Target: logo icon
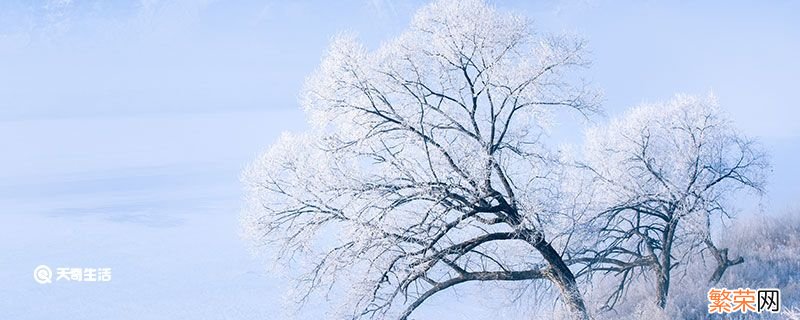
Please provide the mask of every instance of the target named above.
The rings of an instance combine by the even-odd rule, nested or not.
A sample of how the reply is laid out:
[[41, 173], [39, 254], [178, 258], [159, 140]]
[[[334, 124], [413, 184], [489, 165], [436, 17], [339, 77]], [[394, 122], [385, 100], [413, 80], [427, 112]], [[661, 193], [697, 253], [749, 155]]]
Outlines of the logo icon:
[[48, 266], [44, 265], [38, 265], [34, 270], [34, 279], [37, 283], [42, 284], [52, 283], [52, 271]]

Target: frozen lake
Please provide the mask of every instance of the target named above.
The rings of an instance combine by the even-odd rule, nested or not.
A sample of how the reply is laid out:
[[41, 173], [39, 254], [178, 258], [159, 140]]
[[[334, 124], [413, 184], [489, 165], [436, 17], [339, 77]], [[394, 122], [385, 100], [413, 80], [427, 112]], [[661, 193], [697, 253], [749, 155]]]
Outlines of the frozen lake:
[[[265, 144], [292, 122], [279, 120], [287, 114], [276, 113], [241, 112], [228, 114], [160, 115], [120, 118], [74, 118], [5, 122], [0, 125], [4, 153], [2, 177], [0, 181], [0, 246], [0, 317], [7, 319], [239, 319], [262, 318], [278, 309], [282, 281], [266, 273], [264, 265], [252, 257], [239, 237], [237, 220], [240, 203], [239, 171]], [[42, 263], [51, 267], [112, 268], [112, 282], [104, 283], [58, 281], [41, 285], [32, 280], [33, 269]]]

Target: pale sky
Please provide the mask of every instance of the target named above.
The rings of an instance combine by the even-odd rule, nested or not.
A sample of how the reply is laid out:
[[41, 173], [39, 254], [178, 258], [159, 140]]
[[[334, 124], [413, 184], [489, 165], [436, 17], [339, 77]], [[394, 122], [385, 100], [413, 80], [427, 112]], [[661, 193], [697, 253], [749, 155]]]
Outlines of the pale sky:
[[[295, 123], [300, 129], [304, 121], [296, 99], [304, 79], [318, 64], [330, 37], [340, 32], [355, 32], [372, 48], [401, 31], [422, 2], [382, 0], [368, 1], [187, 1], [13, 0], [0, 3], [0, 121], [6, 129], [0, 144], [11, 157], [0, 163], [14, 175], [26, 158], [54, 158], [47, 145], [64, 139], [56, 126], [38, 128], [26, 136], [7, 141], [19, 125], [13, 122], [64, 118], [135, 117], [169, 114], [179, 118], [200, 113], [261, 112], [280, 110], [286, 113], [283, 123]], [[770, 146], [775, 172], [770, 185], [772, 198], [783, 207], [796, 198], [800, 173], [794, 164], [800, 162], [800, 111], [794, 99], [800, 67], [795, 54], [800, 51], [800, 26], [793, 13], [800, 12], [800, 4], [792, 1], [746, 2], [551, 0], [547, 1], [494, 1], [495, 6], [525, 14], [535, 20], [535, 26], [545, 32], [569, 32], [587, 38], [595, 65], [585, 75], [604, 91], [606, 115], [613, 116], [636, 104], [667, 99], [676, 93], [704, 94], [712, 90], [740, 128]], [[226, 135], [226, 128], [236, 129], [237, 123], [213, 122], [220, 134], [186, 139], [210, 139], [219, 143], [200, 143], [213, 154], [224, 154], [231, 144], [254, 153], [269, 144], [279, 132], [268, 131], [258, 138], [246, 133]], [[118, 145], [100, 143], [95, 150], [91, 139], [82, 140], [76, 139], [59, 143], [60, 148], [83, 150], [88, 170]], [[150, 133], [120, 132], [105, 138], [125, 140], [134, 147], [152, 144], [161, 135], [179, 147], [182, 143], [165, 125], [164, 131]], [[562, 130], [580, 130], [567, 123]], [[136, 156], [153, 157], [151, 153]]]

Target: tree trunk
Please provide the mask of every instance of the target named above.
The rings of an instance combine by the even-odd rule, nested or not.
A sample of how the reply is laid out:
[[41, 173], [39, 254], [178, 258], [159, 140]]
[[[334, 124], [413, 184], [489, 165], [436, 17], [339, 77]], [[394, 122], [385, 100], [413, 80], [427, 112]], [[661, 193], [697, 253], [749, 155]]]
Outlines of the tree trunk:
[[744, 258], [739, 257], [735, 260], [727, 260], [723, 262], [719, 263], [717, 267], [712, 275], [709, 280], [709, 285], [716, 285], [721, 279], [724, 274], [728, 268], [735, 265], [740, 264], [744, 262]]
[[718, 283], [721, 279], [724, 274], [729, 267], [743, 263], [744, 261], [743, 257], [739, 257], [731, 261], [728, 256], [728, 248], [718, 249], [709, 238], [704, 241], [711, 252], [718, 264], [718, 265], [714, 272], [709, 280], [709, 285], [714, 285]]
[[575, 277], [563, 260], [560, 254], [553, 248], [551, 244], [543, 240], [533, 245], [542, 255], [549, 264], [552, 269], [550, 277], [553, 282], [557, 285], [561, 292], [561, 295], [572, 314], [574, 319], [586, 320], [590, 318], [582, 296], [578, 288]]
[[671, 257], [671, 249], [674, 238], [674, 233], [678, 222], [677, 220], [673, 220], [665, 226], [665, 228], [662, 240], [662, 248], [659, 266], [657, 270], [656, 299], [657, 304], [661, 309], [665, 309], [669, 292], [670, 280], [670, 275], [672, 266]]
[[670, 279], [669, 270], [663, 270], [658, 272], [657, 277], [657, 285], [656, 289], [657, 297], [657, 304], [659, 308], [664, 309], [666, 306], [667, 299], [669, 291]]

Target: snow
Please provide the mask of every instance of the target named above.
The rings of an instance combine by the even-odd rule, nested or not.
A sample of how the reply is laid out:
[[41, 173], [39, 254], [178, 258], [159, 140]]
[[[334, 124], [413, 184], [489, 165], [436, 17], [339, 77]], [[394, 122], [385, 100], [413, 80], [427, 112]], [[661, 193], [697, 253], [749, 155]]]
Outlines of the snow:
[[[240, 186], [238, 179], [242, 166], [282, 129], [295, 123], [284, 119], [301, 118], [289, 112], [269, 111], [208, 114], [159, 114], [137, 117], [70, 118], [6, 122], [0, 125], [4, 155], [0, 183], [0, 304], [0, 319], [260, 319], [279, 310], [284, 282], [266, 272], [265, 263], [251, 256], [239, 236]], [[41, 285], [33, 281], [33, 269], [42, 263], [51, 267], [112, 268], [112, 281], [107, 283], [63, 282]]]

